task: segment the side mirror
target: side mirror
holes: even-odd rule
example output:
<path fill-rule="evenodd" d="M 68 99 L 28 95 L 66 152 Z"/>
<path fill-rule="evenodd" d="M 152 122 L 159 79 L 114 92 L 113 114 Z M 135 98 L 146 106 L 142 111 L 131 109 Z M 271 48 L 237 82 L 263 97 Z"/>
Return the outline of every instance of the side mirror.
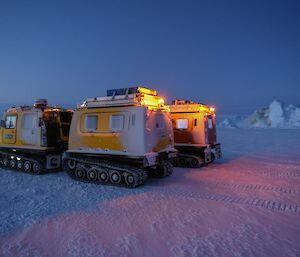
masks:
<path fill-rule="evenodd" d="M 6 126 L 5 125 L 5 121 L 3 120 L 1 120 L 0 125 L 1 128 L 5 128 Z"/>

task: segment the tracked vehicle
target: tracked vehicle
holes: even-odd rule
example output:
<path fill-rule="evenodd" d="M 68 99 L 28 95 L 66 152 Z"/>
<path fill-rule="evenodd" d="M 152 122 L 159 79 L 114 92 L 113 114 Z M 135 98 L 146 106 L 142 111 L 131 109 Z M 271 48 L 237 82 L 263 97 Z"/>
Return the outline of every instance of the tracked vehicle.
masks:
<path fill-rule="evenodd" d="M 33 106 L 29 106 L 13 107 L 5 111 L 1 121 L 0 136 L 0 164 L 1 166 L 33 174 L 39 174 L 50 171 L 55 170 L 61 166 L 61 154 L 67 149 L 69 130 L 72 114 L 72 110 L 68 110 L 57 107 L 49 107 L 46 99 L 38 99 Z"/>
<path fill-rule="evenodd" d="M 174 166 L 187 167 L 200 167 L 203 165 L 210 163 L 216 159 L 221 158 L 221 147 L 220 143 L 217 143 L 216 130 L 216 120 L 215 109 L 206 105 L 184 100 L 174 100 L 170 106 L 174 135 L 175 147 L 178 151 L 177 157 L 173 162 Z"/>
<path fill-rule="evenodd" d="M 118 185 L 129 187 L 136 187 L 142 184 L 146 181 L 148 174 L 154 174 L 159 177 L 169 176 L 174 171 L 170 160 L 176 156 L 176 150 L 174 149 L 173 132 L 169 109 L 164 103 L 163 98 L 159 97 L 156 91 L 141 87 L 132 87 L 134 88 L 115 89 L 107 91 L 107 96 L 87 99 L 79 105 L 73 116 L 70 130 L 69 147 L 63 159 L 65 168 L 70 176 L 75 179 L 82 181 Z"/>

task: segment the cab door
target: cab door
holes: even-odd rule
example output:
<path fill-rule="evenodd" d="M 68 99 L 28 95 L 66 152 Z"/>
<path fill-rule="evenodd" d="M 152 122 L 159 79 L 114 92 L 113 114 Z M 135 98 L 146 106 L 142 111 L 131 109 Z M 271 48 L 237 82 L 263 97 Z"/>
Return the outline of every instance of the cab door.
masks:
<path fill-rule="evenodd" d="M 15 114 L 7 114 L 5 118 L 5 126 L 3 130 L 3 143 L 8 144 L 14 144 L 16 141 L 16 133 L 17 115 Z"/>
<path fill-rule="evenodd" d="M 206 143 L 209 144 L 216 144 L 216 130 L 215 117 L 212 115 L 206 115 L 205 119 L 206 135 Z"/>
<path fill-rule="evenodd" d="M 146 116 L 146 146 L 147 152 L 157 152 L 162 151 L 169 147 L 173 147 L 173 133 L 170 116 L 168 116 L 168 114 L 163 112 L 159 110 L 156 111 L 152 110 L 148 111 L 148 112 Z"/>
<path fill-rule="evenodd" d="M 38 127 L 39 129 L 38 122 L 38 113 L 24 113 L 22 119 L 22 126 L 21 139 L 23 144 L 28 145 L 36 145 L 38 142 Z"/>

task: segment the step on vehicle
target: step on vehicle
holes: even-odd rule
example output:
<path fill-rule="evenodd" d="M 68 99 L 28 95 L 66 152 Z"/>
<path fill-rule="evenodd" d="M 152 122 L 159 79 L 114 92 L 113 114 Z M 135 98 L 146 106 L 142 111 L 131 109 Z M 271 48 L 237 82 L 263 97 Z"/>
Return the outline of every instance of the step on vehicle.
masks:
<path fill-rule="evenodd" d="M 164 99 L 158 96 L 156 91 L 141 87 L 133 87 L 129 88 L 107 90 L 107 96 L 86 99 L 83 103 L 79 105 L 73 116 L 70 130 L 69 147 L 64 156 L 64 166 L 70 176 L 75 179 L 82 181 L 118 185 L 129 187 L 135 187 L 144 184 L 149 174 L 154 174 L 159 177 L 165 177 L 171 175 L 173 171 L 173 167 L 170 160 L 176 156 L 176 150 L 174 149 L 173 132 L 169 109 L 164 103 Z"/>
<path fill-rule="evenodd" d="M 73 111 L 56 107 L 49 107 L 46 99 L 40 99 L 35 102 L 33 106 L 29 106 L 13 107 L 5 111 L 1 121 L 0 136 L 0 165 L 7 168 L 21 171 L 33 174 L 40 174 L 55 170 L 61 167 L 61 158 L 62 154 L 67 148 L 69 134 L 69 130 Z"/>
<path fill-rule="evenodd" d="M 177 158 L 172 162 L 175 166 L 196 168 L 212 162 L 222 156 L 220 143 L 217 143 L 216 130 L 216 119 L 215 108 L 202 104 L 184 100 L 174 100 L 170 106 L 174 135 L 175 147 L 178 151 Z"/>

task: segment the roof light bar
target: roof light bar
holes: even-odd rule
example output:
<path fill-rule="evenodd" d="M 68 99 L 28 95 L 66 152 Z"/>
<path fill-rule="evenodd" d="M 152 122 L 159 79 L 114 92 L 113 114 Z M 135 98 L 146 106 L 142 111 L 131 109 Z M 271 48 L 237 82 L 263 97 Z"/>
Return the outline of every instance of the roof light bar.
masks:
<path fill-rule="evenodd" d="M 107 91 L 107 96 L 103 97 L 87 98 L 82 104 L 78 105 L 78 108 L 86 108 L 114 106 L 120 106 L 139 105 L 146 106 L 149 108 L 154 109 L 159 108 L 164 109 L 168 109 L 166 105 L 164 105 L 164 98 L 157 96 L 156 90 L 152 90 L 147 88 L 141 87 L 130 87 L 132 88 L 112 89 Z"/>

